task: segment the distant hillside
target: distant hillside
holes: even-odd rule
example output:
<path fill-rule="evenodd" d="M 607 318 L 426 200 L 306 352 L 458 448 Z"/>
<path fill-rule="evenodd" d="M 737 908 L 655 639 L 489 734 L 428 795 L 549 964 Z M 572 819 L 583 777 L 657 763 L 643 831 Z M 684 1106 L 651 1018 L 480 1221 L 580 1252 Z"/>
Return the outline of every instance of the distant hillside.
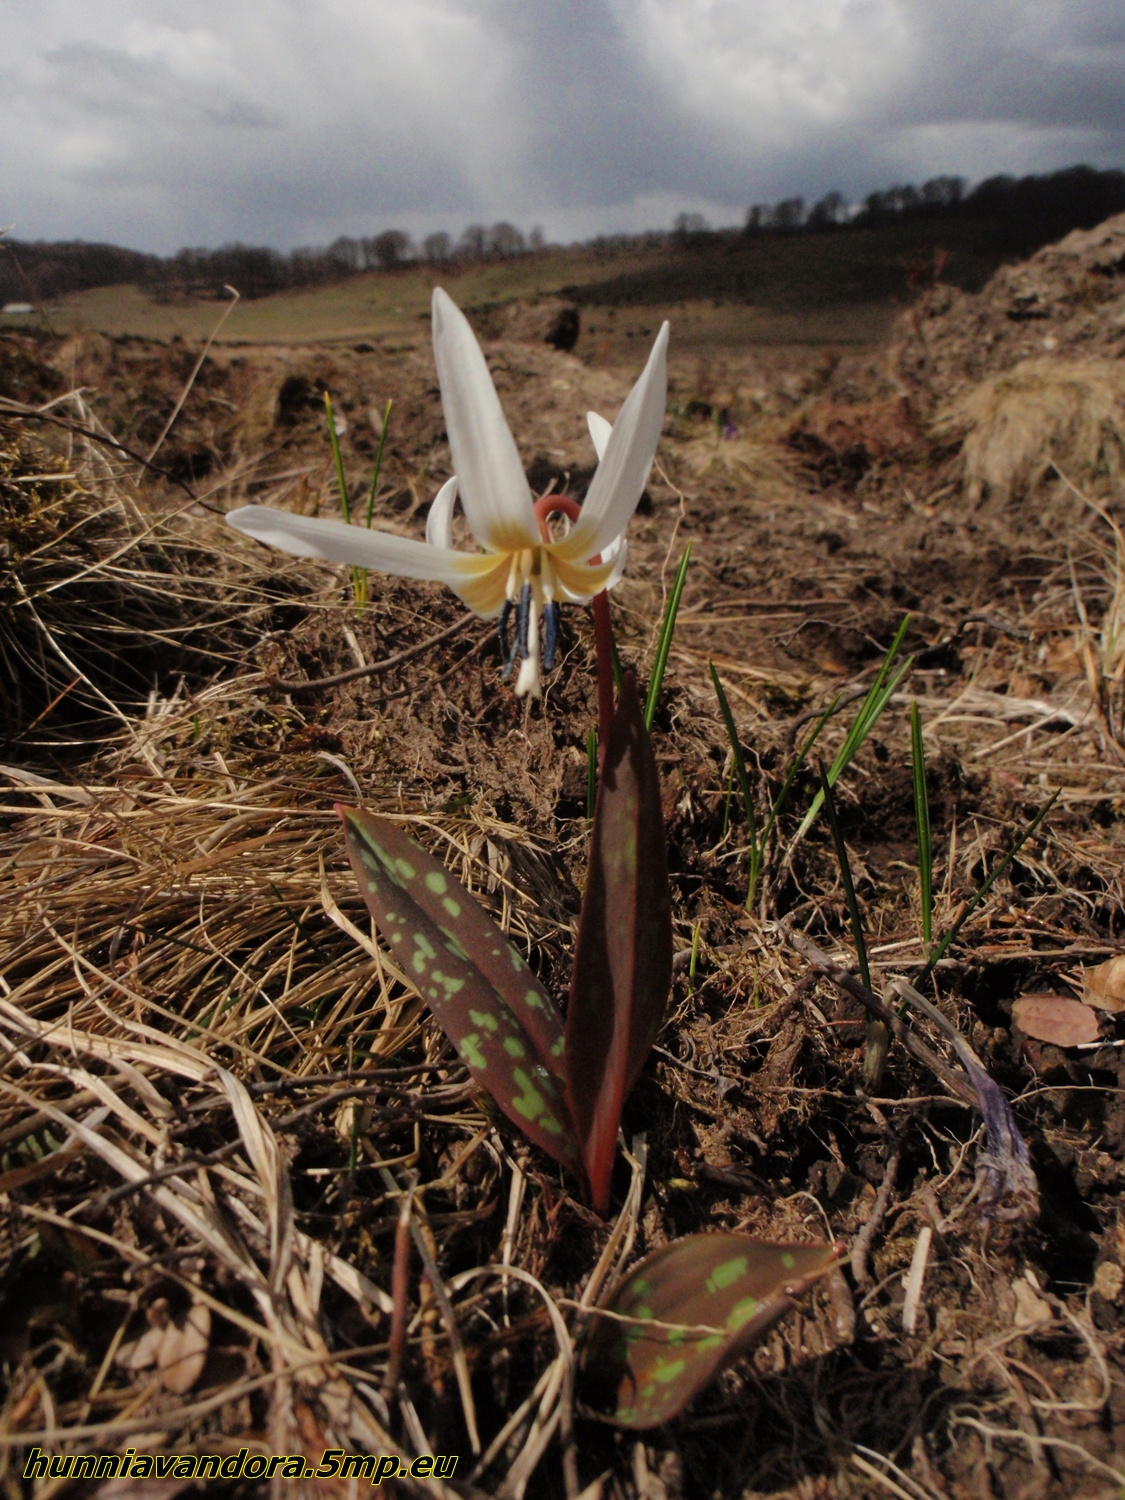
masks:
<path fill-rule="evenodd" d="M 150 285 L 162 275 L 165 264 L 159 257 L 106 244 L 91 244 L 80 241 L 54 243 L 13 241 L 6 238 L 0 241 L 0 302 L 50 299 L 73 292 L 111 285 L 126 284 Z"/>
<path fill-rule="evenodd" d="M 908 183 L 870 194 L 857 213 L 835 192 L 808 208 L 800 197 L 750 208 L 745 231 L 710 231 L 697 215 L 681 214 L 673 231 L 599 238 L 583 248 L 597 262 L 627 257 L 628 272 L 567 288 L 574 298 L 589 305 L 667 304 L 705 297 L 777 308 L 882 302 L 940 277 L 967 290 L 979 289 L 1005 258 L 1024 257 L 1076 228 L 1089 228 L 1125 208 L 1125 173 L 1077 166 L 1059 172 L 1021 178 L 993 176 L 965 195 L 963 178 L 939 177 L 917 188 Z M 534 262 L 545 251 L 536 232 L 528 240 L 511 224 L 468 227 L 457 243 L 444 233 L 429 235 L 420 249 L 400 230 L 387 230 L 371 239 L 340 238 L 327 248 L 290 251 L 233 244 L 214 249 L 185 249 L 168 259 L 103 244 L 0 241 L 0 301 L 47 300 L 104 287 L 135 285 L 160 300 L 211 299 L 233 284 L 246 299 L 331 285 L 365 271 L 404 272 L 423 264 L 449 275 L 484 266 Z"/>
<path fill-rule="evenodd" d="M 564 289 L 567 295 L 587 306 L 666 305 L 703 298 L 782 309 L 881 302 L 924 288 L 937 279 L 969 291 L 978 291 L 1005 260 L 1024 257 L 1075 229 L 1089 229 L 1125 208 L 1125 173 L 1079 166 L 1044 176 L 991 178 L 963 197 L 961 179 L 941 178 L 918 189 L 908 184 L 870 195 L 859 213 L 849 219 L 837 217 L 846 207 L 837 193 L 808 209 L 800 198 L 752 208 L 745 231 L 706 231 L 682 215 L 680 231 L 668 237 L 666 253 L 650 268 Z"/>

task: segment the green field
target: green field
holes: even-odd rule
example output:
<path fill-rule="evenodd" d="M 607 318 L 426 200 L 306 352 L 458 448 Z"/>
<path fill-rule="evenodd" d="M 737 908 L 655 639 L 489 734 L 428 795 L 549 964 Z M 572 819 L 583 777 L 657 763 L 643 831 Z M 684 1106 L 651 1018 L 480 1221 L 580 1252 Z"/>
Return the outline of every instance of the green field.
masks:
<path fill-rule="evenodd" d="M 376 340 L 408 345 L 427 336 L 425 320 L 433 286 L 443 284 L 463 307 L 483 309 L 516 300 L 560 293 L 583 306 L 582 355 L 625 348 L 661 314 L 675 315 L 682 340 L 701 349 L 767 344 L 864 344 L 880 338 L 920 274 L 924 277 L 939 246 L 944 258 L 943 279 L 971 290 L 979 288 L 1000 262 L 997 253 L 980 247 L 988 238 L 981 223 L 969 218 L 812 234 L 701 237 L 695 243 L 606 251 L 593 247 L 552 250 L 509 260 L 443 267 L 421 265 L 388 272 L 368 272 L 334 284 L 241 302 L 223 326 L 221 340 L 228 343 L 316 343 Z M 222 310 L 222 297 L 160 299 L 132 285 L 93 289 L 60 299 L 46 310 L 57 331 L 95 330 L 106 334 L 197 341 L 208 336 Z M 9 327 L 39 320 L 35 317 L 4 319 Z"/>

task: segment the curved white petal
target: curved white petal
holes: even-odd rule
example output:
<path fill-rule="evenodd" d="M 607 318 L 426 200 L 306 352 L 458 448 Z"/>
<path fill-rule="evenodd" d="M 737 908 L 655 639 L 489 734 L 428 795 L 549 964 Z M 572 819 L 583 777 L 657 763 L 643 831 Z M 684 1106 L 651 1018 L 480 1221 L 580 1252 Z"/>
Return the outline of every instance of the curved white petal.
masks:
<path fill-rule="evenodd" d="M 612 424 L 605 418 L 590 410 L 587 414 L 587 424 L 599 463 L 604 457 L 609 438 L 612 432 Z"/>
<path fill-rule="evenodd" d="M 575 603 L 588 603 L 595 594 L 606 588 L 610 580 L 616 581 L 624 562 L 624 548 L 620 559 L 594 564 L 575 563 L 559 559 L 556 554 L 552 559 L 555 575 L 556 597 Z"/>
<path fill-rule="evenodd" d="M 249 506 L 230 512 L 226 517 L 228 524 L 241 533 L 292 554 L 381 571 L 403 577 L 443 582 L 460 592 L 468 581 L 508 562 L 486 554 L 469 554 L 380 531 L 370 530 L 342 522 L 302 516 L 265 507 Z"/>
<path fill-rule="evenodd" d="M 426 524 L 426 541 L 429 545 L 446 548 L 452 548 L 452 523 L 453 511 L 458 491 L 458 483 L 456 474 L 440 488 L 431 505 Z"/>
<path fill-rule="evenodd" d="M 667 385 L 666 365 L 669 324 L 664 322 L 644 370 L 628 396 L 612 428 L 604 454 L 589 489 L 578 522 L 561 545 L 566 556 L 576 561 L 593 556 L 624 530 L 644 490 L 663 423 Z"/>
<path fill-rule="evenodd" d="M 604 590 L 612 589 L 620 580 L 624 573 L 627 559 L 628 547 L 624 534 L 622 534 L 601 551 L 602 563 L 611 561 L 615 564 L 613 570 L 604 584 Z"/>
<path fill-rule="evenodd" d="M 466 318 L 442 289 L 433 292 L 432 315 L 434 350 L 447 431 L 464 511 L 473 535 L 490 551 L 515 550 L 537 545 L 538 537 L 530 491 L 519 455 L 505 419 L 483 354 Z"/>

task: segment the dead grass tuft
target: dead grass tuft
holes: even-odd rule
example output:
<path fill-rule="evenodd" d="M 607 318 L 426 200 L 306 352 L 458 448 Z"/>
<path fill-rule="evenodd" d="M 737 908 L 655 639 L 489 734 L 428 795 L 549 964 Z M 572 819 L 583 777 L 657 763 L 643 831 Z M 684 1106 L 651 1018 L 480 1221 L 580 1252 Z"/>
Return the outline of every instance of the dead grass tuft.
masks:
<path fill-rule="evenodd" d="M 515 702 L 478 627 L 457 628 L 457 603 L 423 586 L 382 581 L 358 617 L 345 572 L 267 555 L 98 452 L 42 446 L 27 426 L 5 429 L 11 611 L 23 596 L 82 673 L 38 726 L 27 706 L 0 770 L 0 1346 L 6 1379 L 0 1421 L 10 1490 L 27 1448 L 306 1452 L 459 1452 L 456 1492 L 471 1497 L 631 1500 L 977 1494 L 984 1465 L 996 1495 L 1095 1495 L 1121 1473 L 1123 1124 L 1120 1049 L 1067 1055 L 1012 1034 L 1011 997 L 1067 985 L 1117 949 L 1125 900 L 1125 765 L 1114 757 L 1120 682 L 1120 544 L 1112 505 L 1099 520 L 1072 494 L 1062 537 L 898 498 L 909 474 L 894 454 L 856 489 L 808 487 L 775 431 L 749 421 L 750 361 L 729 380 L 741 438 L 675 422 L 630 538 L 630 573 L 614 604 L 622 656 L 646 672 L 664 588 L 687 539 L 694 556 L 655 736 L 664 794 L 678 956 L 668 1023 L 628 1105 L 611 1225 L 570 1197 L 571 1185 L 476 1093 L 413 989 L 374 936 L 347 866 L 330 804 L 351 799 L 399 819 L 479 894 L 556 996 L 565 993 L 583 869 L 586 729 L 592 719 L 588 622 L 579 610 L 564 615 L 562 664 L 540 706 Z M 860 1095 L 865 1019 L 776 937 L 780 916 L 849 965 L 850 941 L 836 862 L 820 829 L 771 870 L 758 915 L 745 914 L 746 832 L 737 799 L 725 817 L 728 752 L 706 667 L 712 659 L 727 683 L 761 809 L 779 789 L 792 747 L 835 693 L 856 704 L 904 610 L 911 609 L 915 672 L 837 791 L 877 984 L 921 969 L 906 710 L 923 708 L 934 834 L 936 922 L 941 931 L 1046 796 L 1062 787 L 1048 839 L 1027 845 L 944 960 L 935 997 L 1009 1095 L 1040 1166 L 1044 1214 L 1035 1230 L 982 1232 L 972 1203 L 978 1119 L 895 1044 L 880 1098 Z M 586 1302 L 631 1257 L 706 1226 L 850 1241 L 854 1264 L 668 1428 L 628 1442 L 575 1409 L 569 1372 Z M 626 378 L 511 342 L 491 350 L 514 427 L 551 476 L 578 473 L 583 406 L 613 412 Z M 377 522 L 418 535 L 423 503 L 447 464 L 430 368 L 416 352 L 379 359 L 380 387 L 409 409 Z M 318 415 L 304 412 L 276 465 L 215 473 L 216 494 L 329 509 L 332 491 Z M 70 679 L 29 611 L 21 689 L 45 708 Z M 369 473 L 358 419 L 344 437 L 350 477 Z M 785 850 L 813 788 L 804 778 L 779 829 Z M 405 1316 L 393 1316 L 396 1244 L 407 1248 Z M 148 665 L 129 674 L 108 648 L 136 638 Z M 817 750 L 831 761 L 848 715 L 826 727 Z M 339 366 L 358 392 L 367 376 L 351 353 Z M 410 1492 L 450 1498 L 454 1489 L 416 1480 Z"/>
<path fill-rule="evenodd" d="M 962 436 L 963 473 L 970 503 L 975 506 L 987 495 L 1002 503 L 1034 494 L 1055 464 L 1074 476 L 1078 483 L 1103 485 L 1121 472 L 1125 455 L 1125 369 L 1108 360 L 1036 358 L 1024 361 L 1010 371 L 986 379 L 956 399 L 938 419 L 935 429 L 939 437 Z"/>

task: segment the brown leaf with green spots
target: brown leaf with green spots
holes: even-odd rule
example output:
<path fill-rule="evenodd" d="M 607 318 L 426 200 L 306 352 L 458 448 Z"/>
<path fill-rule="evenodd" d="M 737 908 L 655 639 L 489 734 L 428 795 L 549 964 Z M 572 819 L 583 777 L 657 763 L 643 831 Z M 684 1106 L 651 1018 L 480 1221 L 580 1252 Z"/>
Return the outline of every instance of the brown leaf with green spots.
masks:
<path fill-rule="evenodd" d="M 653 1428 L 677 1415 L 725 1366 L 753 1345 L 794 1306 L 795 1300 L 836 1264 L 845 1247 L 822 1243 L 778 1244 L 735 1233 L 700 1233 L 673 1242 L 648 1255 L 618 1285 L 593 1318 L 581 1355 L 579 1393 L 586 1406 L 626 1428 Z"/>
<path fill-rule="evenodd" d="M 664 1019 L 672 973 L 672 934 L 665 837 L 658 772 L 631 671 L 626 673 L 607 741 L 593 826 L 587 884 L 583 900 L 567 1015 L 565 1059 L 575 1122 L 595 1207 L 602 1213 L 608 1208 L 612 1167 L 623 1104 L 645 1062 Z"/>
<path fill-rule="evenodd" d="M 510 1007 L 531 1040 L 541 1063 L 562 1087 L 564 1035 L 562 1018 L 555 1004 L 526 963 L 490 917 L 439 860 L 418 845 L 390 820 L 353 808 L 336 805 L 346 825 L 380 857 L 382 863 L 423 912 L 464 951 L 466 957 Z"/>
<path fill-rule="evenodd" d="M 410 976 L 466 1065 L 507 1116 L 535 1143 L 585 1181 L 560 1074 L 561 1025 L 550 1001 L 511 946 L 463 887 L 436 861 L 386 821 L 337 804 L 344 826 L 347 852 L 368 909 L 404 972 Z M 553 1067 L 547 1066 L 539 1048 L 545 1045 L 548 1054 L 557 1045 Z M 534 1036 L 525 1019 L 530 1014 L 539 1025 Z M 490 980 L 493 973 L 506 985 L 504 994 Z M 553 1015 L 558 1033 L 549 1028 Z M 437 873 L 445 883 L 438 889 Z"/>

